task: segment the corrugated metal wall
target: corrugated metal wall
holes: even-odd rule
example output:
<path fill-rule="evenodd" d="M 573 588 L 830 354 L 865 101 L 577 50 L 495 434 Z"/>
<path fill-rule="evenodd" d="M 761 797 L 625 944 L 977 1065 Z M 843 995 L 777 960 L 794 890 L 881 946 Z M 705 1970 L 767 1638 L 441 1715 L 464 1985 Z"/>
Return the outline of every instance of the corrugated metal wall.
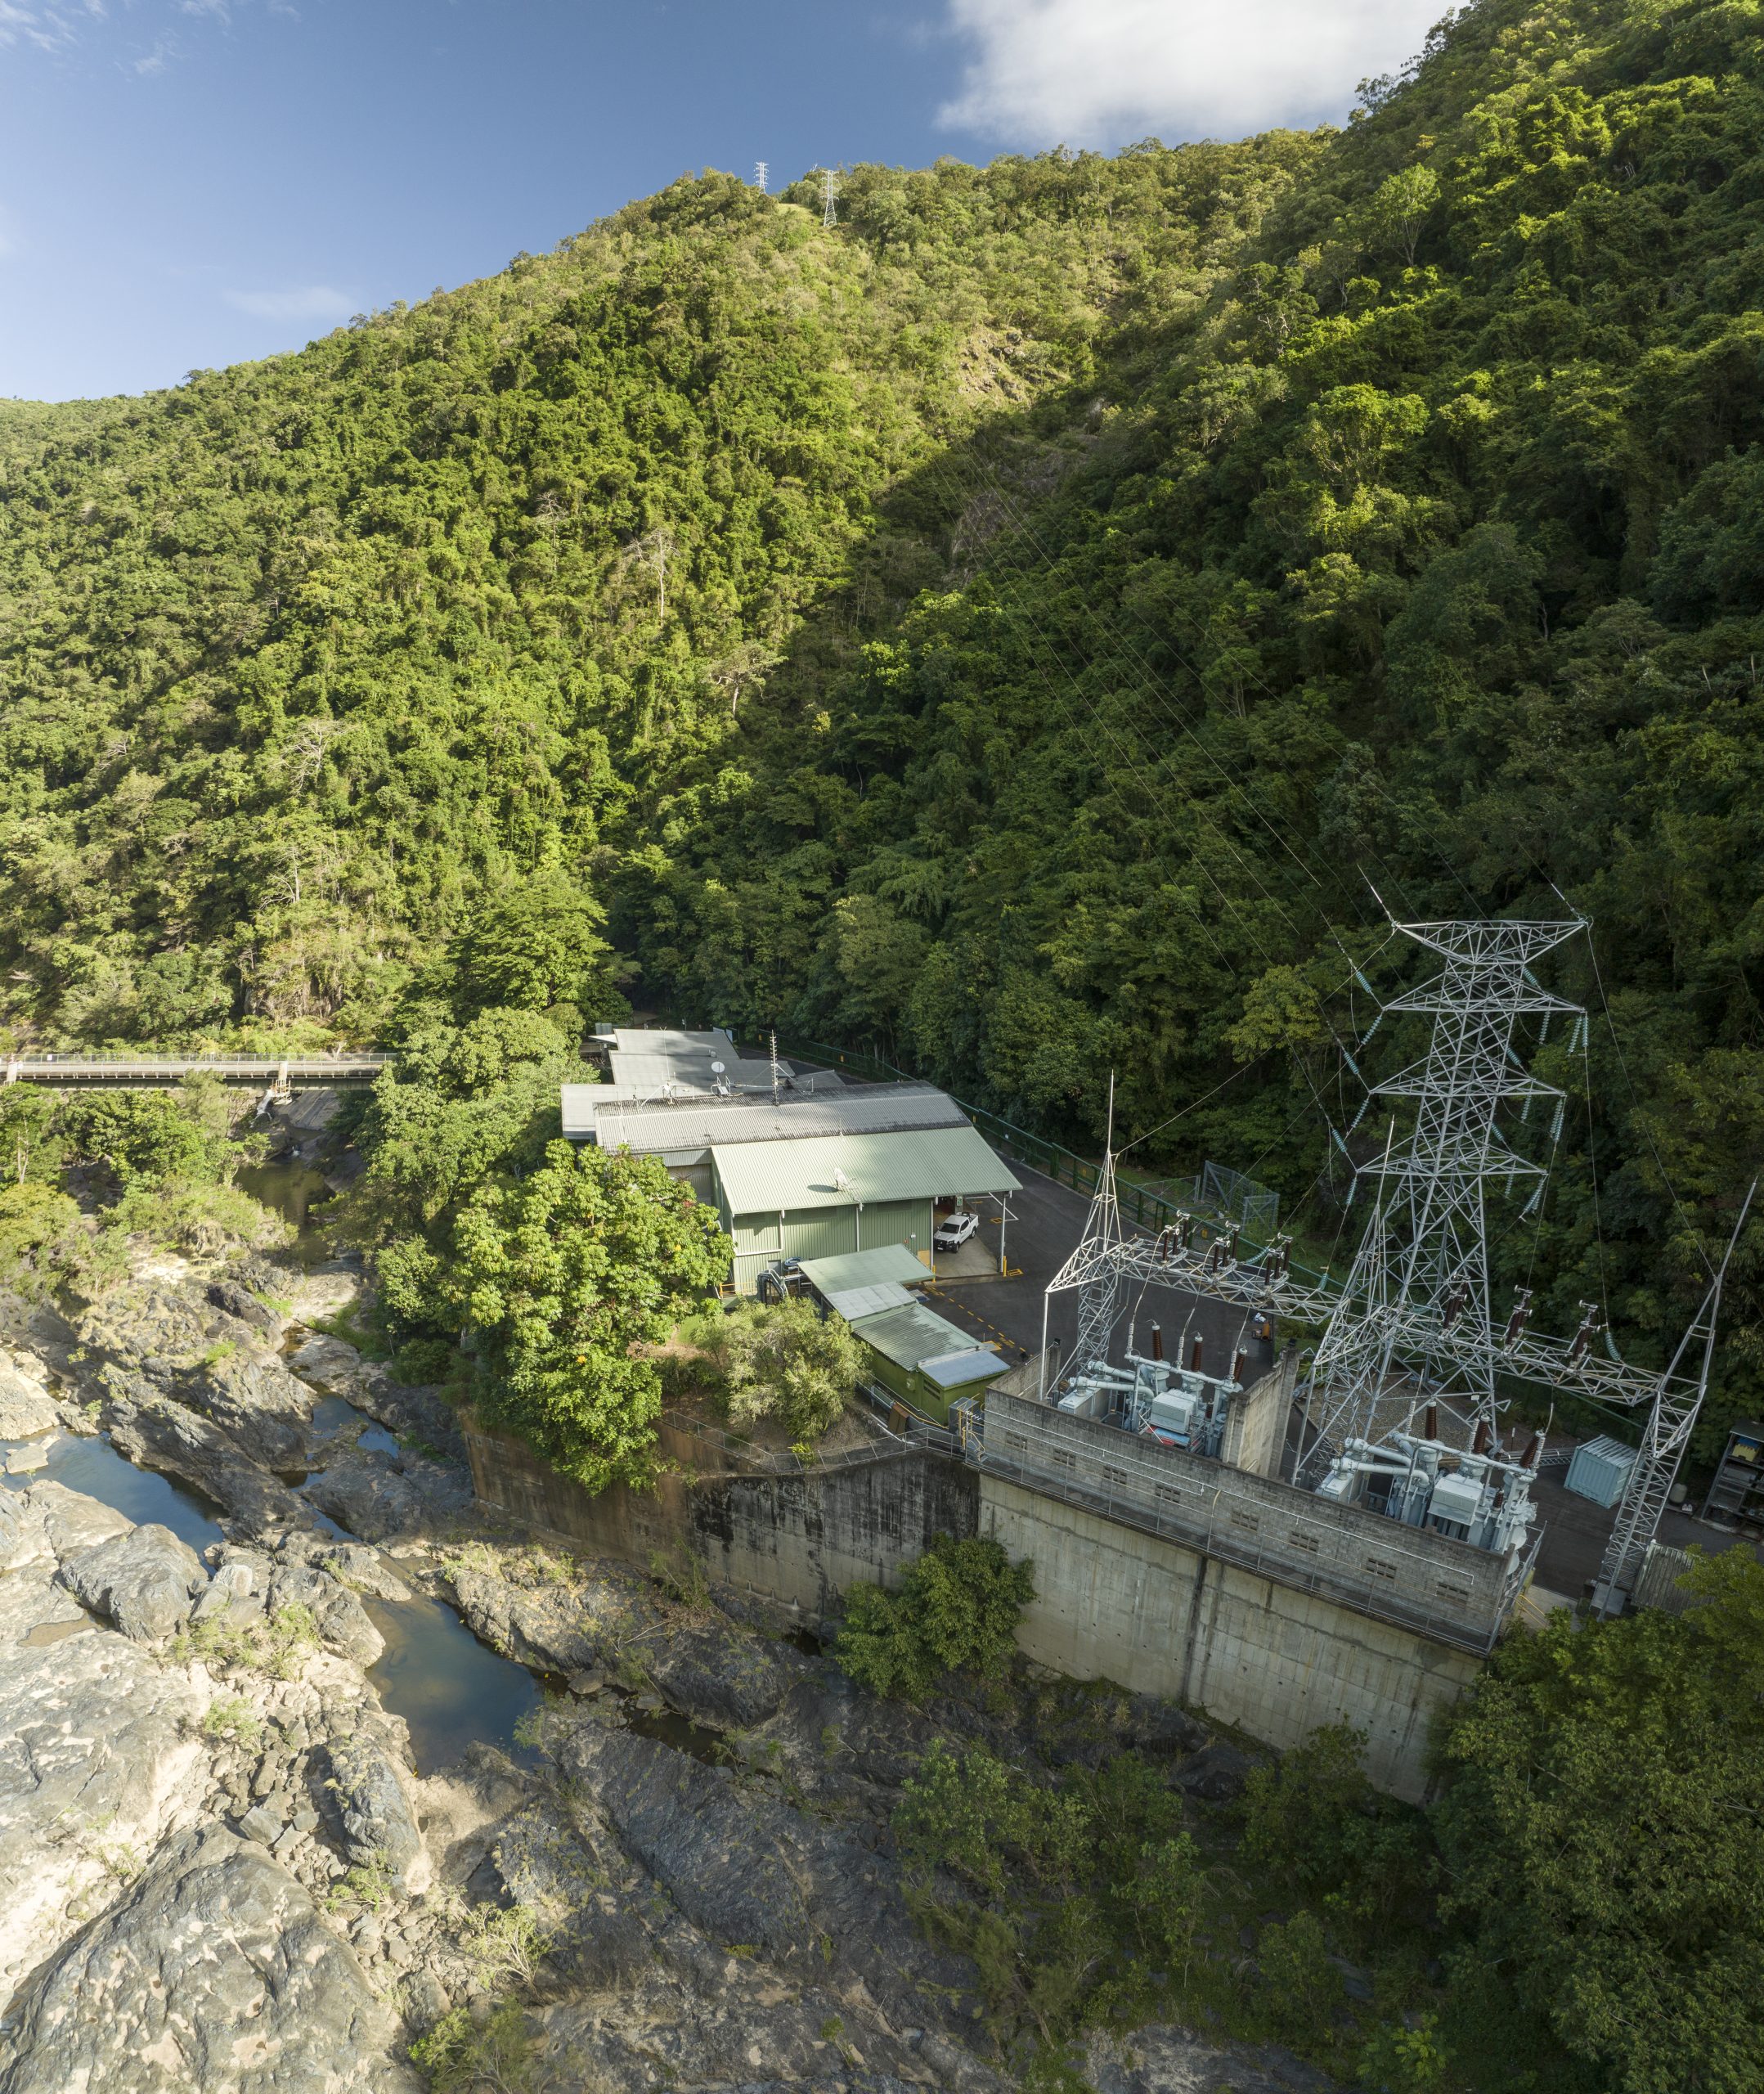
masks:
<path fill-rule="evenodd" d="M 837 1205 L 788 1211 L 783 1216 L 763 1213 L 739 1215 L 725 1221 L 734 1243 L 734 1283 L 738 1292 L 753 1292 L 760 1269 L 779 1256 L 807 1258 L 841 1255 L 860 1248 L 858 1212 L 848 1201 Z M 924 1200 L 882 1203 L 864 1208 L 861 1216 L 861 1248 L 874 1249 L 895 1242 L 905 1242 L 918 1251 L 929 1247 L 932 1224 L 931 1202 Z"/>

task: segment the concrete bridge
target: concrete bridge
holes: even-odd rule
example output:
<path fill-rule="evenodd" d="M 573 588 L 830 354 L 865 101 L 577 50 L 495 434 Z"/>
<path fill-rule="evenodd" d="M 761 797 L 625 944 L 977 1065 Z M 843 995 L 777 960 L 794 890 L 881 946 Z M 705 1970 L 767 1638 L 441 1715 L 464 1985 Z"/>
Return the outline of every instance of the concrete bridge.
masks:
<path fill-rule="evenodd" d="M 8 1055 L 4 1063 L 4 1083 L 30 1082 L 56 1089 L 171 1087 L 193 1074 L 209 1074 L 226 1083 L 261 1089 L 267 1097 L 286 1096 L 293 1089 L 369 1084 L 396 1058 L 389 1054 L 372 1051 L 275 1055 L 240 1054 L 161 1056 L 130 1052 L 70 1049 Z"/>

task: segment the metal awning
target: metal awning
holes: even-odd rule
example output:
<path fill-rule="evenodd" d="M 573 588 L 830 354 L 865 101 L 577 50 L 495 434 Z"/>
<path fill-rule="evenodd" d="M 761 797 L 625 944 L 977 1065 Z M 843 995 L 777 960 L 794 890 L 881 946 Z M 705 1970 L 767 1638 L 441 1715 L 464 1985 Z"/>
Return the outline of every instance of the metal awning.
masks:
<path fill-rule="evenodd" d="M 851 1323 L 913 1305 L 913 1297 L 903 1285 L 886 1282 L 829 1292 L 820 1290 L 830 1310 Z"/>
<path fill-rule="evenodd" d="M 918 1373 L 940 1390 L 955 1389 L 982 1379 L 991 1380 L 1004 1371 L 1007 1364 L 995 1347 L 989 1344 L 918 1362 Z"/>
<path fill-rule="evenodd" d="M 828 1298 L 835 1292 L 891 1283 L 903 1287 L 924 1283 L 932 1277 L 927 1265 L 902 1242 L 869 1250 L 803 1260 L 799 1269 L 814 1287 Z"/>

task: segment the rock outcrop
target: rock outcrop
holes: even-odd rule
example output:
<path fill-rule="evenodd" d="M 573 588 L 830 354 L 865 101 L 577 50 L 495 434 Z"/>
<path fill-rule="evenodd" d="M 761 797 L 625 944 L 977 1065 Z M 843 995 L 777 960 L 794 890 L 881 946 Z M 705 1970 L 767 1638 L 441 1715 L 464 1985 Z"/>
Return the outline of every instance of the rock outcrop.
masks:
<path fill-rule="evenodd" d="M 104 1379 L 103 1417 L 114 1445 L 132 1462 L 177 1478 L 222 1508 L 243 1532 L 255 1536 L 271 1536 L 289 1528 L 313 1526 L 311 1506 L 254 1460 L 234 1436 L 176 1398 L 161 1394 L 142 1377 L 112 1369 Z"/>
<path fill-rule="evenodd" d="M 0 2052 L 0 2094 L 415 2094 L 421 2082 L 393 2053 L 397 2027 L 351 1948 L 324 1926 L 305 1890 L 260 1849 L 213 1827 L 170 1841 L 120 1903 L 52 1957 L 16 2004 Z"/>
<path fill-rule="evenodd" d="M 196 1731 L 209 1698 L 185 1674 L 163 1667 L 138 1643 L 97 1628 L 71 1593 L 56 1583 L 56 1532 L 83 1540 L 99 1522 L 76 1518 L 64 1501 L 74 1495 L 48 1484 L 35 1485 L 23 1506 L 24 1544 L 13 1568 L 0 1579 L 0 1999 L 62 1934 L 83 1903 L 101 1900 L 169 1833 L 194 1819 L 206 1782 L 206 1756 Z M 48 1493 L 52 1523 L 37 1497 Z"/>
<path fill-rule="evenodd" d="M 456 1560 L 448 1565 L 447 1579 L 463 1616 L 484 1641 L 539 1670 L 568 1678 L 587 1671 L 616 1672 L 649 1683 L 670 1705 L 694 1720 L 719 1728 L 747 1728 L 774 1714 L 803 1669 L 795 1651 L 760 1638 L 711 1606 L 687 1609 L 667 1605 L 652 1582 L 624 1565 L 596 1561 L 585 1584 L 518 1585 L 497 1571 Z"/>
<path fill-rule="evenodd" d="M 0 1441 L 20 1440 L 52 1431 L 57 1421 L 55 1401 L 48 1386 L 47 1371 L 30 1355 L 0 1349 Z"/>
<path fill-rule="evenodd" d="M 142 1525 L 68 1557 L 61 1566 L 60 1579 L 86 1606 L 107 1616 L 125 1637 L 148 1644 L 163 1642 L 189 1620 L 195 1601 L 208 1588 L 208 1575 L 193 1550 L 162 1525 Z"/>
<path fill-rule="evenodd" d="M 534 2094 L 689 2084 L 769 2094 L 1006 2094 L 1009 2083 L 974 2051 L 978 1973 L 929 1942 L 906 1910 L 889 1825 L 902 1787 L 939 1735 L 1057 1773 L 1133 1746 L 1203 1806 L 1236 1794 L 1251 1762 L 1189 1714 L 1147 1698 L 1044 1682 L 1021 1697 L 953 1693 L 927 1710 L 874 1700 L 829 1663 L 786 1642 L 764 1607 L 518 1542 L 473 1506 L 449 1413 L 438 1391 L 403 1389 L 340 1339 L 307 1336 L 289 1365 L 274 1353 L 285 1299 L 313 1316 L 355 1293 L 352 1273 L 286 1277 L 257 1260 L 218 1278 L 170 1271 L 107 1298 L 52 1355 L 128 1457 L 192 1485 L 222 1508 L 224 1542 L 202 1560 L 163 1527 L 141 1526 L 52 1481 L 0 1498 L 0 2094 L 415 2094 L 407 2046 L 453 2006 L 518 2000 Z M 545 1767 L 503 1738 L 419 1781 L 406 1730 L 366 1675 L 413 1587 L 449 1596 L 483 1642 L 577 1691 L 544 1706 Z M 1294 2062 L 1152 2029 L 1088 2060 L 1101 2094 L 1317 2094 L 1321 2082 Z M 57 1419 L 45 1377 L 0 1353 L 0 1420 Z M 396 1448 L 324 1412 L 320 1437 L 311 1421 L 321 1391 L 397 1433 Z"/>
<path fill-rule="evenodd" d="M 366 1723 L 351 1733 L 332 1737 L 329 1749 L 330 1784 L 340 1813 L 342 1833 L 352 1863 L 383 1877 L 397 1890 L 407 1894 L 425 1889 L 432 1874 L 404 1768 L 377 1728 Z"/>

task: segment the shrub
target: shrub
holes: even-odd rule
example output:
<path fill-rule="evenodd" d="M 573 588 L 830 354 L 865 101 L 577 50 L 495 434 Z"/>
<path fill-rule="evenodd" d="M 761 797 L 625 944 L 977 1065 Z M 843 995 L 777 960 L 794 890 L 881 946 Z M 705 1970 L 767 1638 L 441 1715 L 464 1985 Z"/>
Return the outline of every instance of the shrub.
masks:
<path fill-rule="evenodd" d="M 487 2087 L 494 2094 L 524 2094 L 532 2085 L 531 2047 L 524 2013 L 518 2003 L 508 2001 L 494 2010 L 480 2029 L 465 2007 L 454 2008 L 411 2047 L 411 2059 L 426 2076 L 433 2094 L 477 2094 Z"/>
<path fill-rule="evenodd" d="M 744 1301 L 720 1321 L 707 1347 L 733 1422 L 740 1424 L 764 1418 L 781 1418 L 796 1442 L 815 1441 L 836 1422 L 862 1376 L 862 1349 L 846 1322 L 837 1316 L 821 1317 L 809 1301 L 800 1296 L 776 1303 Z"/>
<path fill-rule="evenodd" d="M 972 1958 L 992 2010 L 1030 2026 L 1042 2042 L 1057 2041 L 1079 2022 L 1148 1994 L 1147 1970 L 1167 1971 L 1179 1988 L 1192 1952 L 1205 1882 L 1197 1850 L 1182 1827 L 1182 1804 L 1158 1769 L 1131 1753 L 1119 1754 L 1095 1771 L 1074 1767 L 1053 1786 L 977 1746 L 958 1755 L 939 1741 L 909 1781 L 893 1820 L 909 1905 L 931 1938 Z"/>
<path fill-rule="evenodd" d="M 1421 1814 L 1375 1791 L 1362 1769 L 1365 1735 L 1344 1723 L 1318 1729 L 1274 1765 L 1259 1767 L 1247 1778 L 1243 1800 L 1244 1858 L 1321 1903 L 1331 1922 L 1345 1927 L 1362 1949 L 1375 1950 L 1394 1931 L 1416 1925 L 1426 1909 L 1430 1841 Z"/>
<path fill-rule="evenodd" d="M 943 1676 L 962 1669 L 990 1678 L 1002 1674 L 1015 1647 L 1016 1631 L 1023 1610 L 1034 1596 L 1033 1569 L 1027 1561 L 1012 1566 L 1002 1546 L 990 1537 L 971 1537 L 958 1541 L 940 1535 L 909 1571 L 897 1595 L 873 1585 L 856 1584 L 847 1593 L 845 1620 L 834 1653 L 846 1672 L 876 1693 L 921 1699 Z"/>
<path fill-rule="evenodd" d="M 263 1725 L 248 1702 L 238 1696 L 218 1698 L 209 1706 L 202 1723 L 203 1735 L 213 1740 L 226 1739 L 247 1750 L 254 1749 L 261 1740 Z"/>
<path fill-rule="evenodd" d="M 1327 2039 L 1334 2012 L 1344 1994 L 1341 1977 L 1330 1958 L 1322 1926 L 1314 1914 L 1303 1910 L 1285 1924 L 1265 1927 L 1257 1946 L 1271 2020 L 1277 2033 L 1288 2042 L 1314 2047 Z"/>
<path fill-rule="evenodd" d="M 455 1346 L 444 1339 L 417 1337 L 405 1342 L 393 1354 L 388 1368 L 393 1379 L 404 1386 L 424 1386 L 445 1382 L 460 1356 Z"/>

